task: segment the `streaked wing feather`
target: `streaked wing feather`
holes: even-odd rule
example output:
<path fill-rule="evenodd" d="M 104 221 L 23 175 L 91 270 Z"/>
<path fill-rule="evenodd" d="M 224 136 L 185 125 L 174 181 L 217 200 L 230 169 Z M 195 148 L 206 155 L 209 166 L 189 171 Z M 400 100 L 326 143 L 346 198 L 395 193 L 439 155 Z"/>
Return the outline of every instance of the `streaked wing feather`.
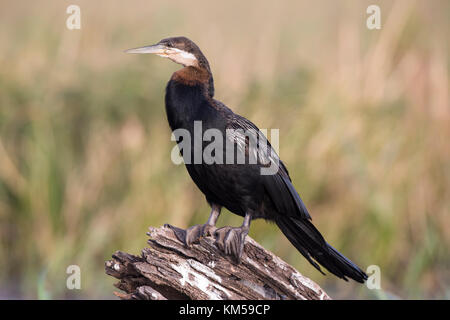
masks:
<path fill-rule="evenodd" d="M 267 139 L 262 133 L 257 126 L 247 119 L 233 113 L 233 117 L 228 122 L 227 129 L 233 129 L 234 131 L 228 138 L 233 139 L 239 148 L 248 148 L 248 154 L 257 154 L 258 164 L 263 165 L 270 163 L 276 163 L 278 170 L 276 174 L 272 175 L 266 175 L 262 176 L 265 188 L 273 203 L 278 212 L 288 215 L 293 215 L 305 219 L 311 219 L 308 211 L 302 200 L 292 184 L 288 171 L 285 166 L 271 146 Z M 256 144 L 250 145 L 247 136 L 242 135 L 241 131 L 254 132 L 254 137 L 257 141 L 256 145 L 258 150 L 253 150 Z"/>

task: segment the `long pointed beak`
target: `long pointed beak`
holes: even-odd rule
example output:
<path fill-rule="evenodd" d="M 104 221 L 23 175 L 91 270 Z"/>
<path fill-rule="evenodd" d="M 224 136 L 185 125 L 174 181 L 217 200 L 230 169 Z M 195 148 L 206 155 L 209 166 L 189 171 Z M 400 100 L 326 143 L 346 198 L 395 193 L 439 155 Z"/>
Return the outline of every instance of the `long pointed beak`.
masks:
<path fill-rule="evenodd" d="M 125 50 L 125 53 L 140 54 L 156 54 L 162 56 L 166 56 L 166 50 L 169 49 L 165 46 L 160 44 L 156 44 L 154 45 L 146 46 L 142 47 Z"/>

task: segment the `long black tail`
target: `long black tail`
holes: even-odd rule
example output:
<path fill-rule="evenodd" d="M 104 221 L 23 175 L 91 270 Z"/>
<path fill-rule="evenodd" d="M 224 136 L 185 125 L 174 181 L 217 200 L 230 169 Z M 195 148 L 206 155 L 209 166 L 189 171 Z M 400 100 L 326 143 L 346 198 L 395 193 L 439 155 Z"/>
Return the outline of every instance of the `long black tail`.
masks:
<path fill-rule="evenodd" d="M 347 281 L 346 276 L 362 284 L 367 279 L 367 275 L 355 264 L 340 253 L 326 242 L 320 233 L 308 219 L 298 219 L 294 217 L 282 217 L 277 217 L 276 223 L 283 233 L 289 240 L 310 263 L 322 273 L 319 264 L 338 277 Z"/>

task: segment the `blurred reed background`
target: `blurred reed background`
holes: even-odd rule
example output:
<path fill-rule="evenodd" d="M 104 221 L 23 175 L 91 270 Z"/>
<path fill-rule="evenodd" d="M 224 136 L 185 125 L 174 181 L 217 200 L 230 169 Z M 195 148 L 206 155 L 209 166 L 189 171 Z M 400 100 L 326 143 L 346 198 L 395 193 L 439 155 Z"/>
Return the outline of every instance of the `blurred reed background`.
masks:
<path fill-rule="evenodd" d="M 165 83 L 179 66 L 157 57 L 124 55 L 123 49 L 155 43 L 166 36 L 184 35 L 196 41 L 209 60 L 215 77 L 216 97 L 263 128 L 280 128 L 280 155 L 288 167 L 295 185 L 312 214 L 314 223 L 334 246 L 364 268 L 373 264 L 381 267 L 381 292 L 316 272 L 273 225 L 255 220 L 249 234 L 325 288 L 333 298 L 450 298 L 450 172 L 449 31 L 450 3 L 446 1 L 229 1 L 225 2 L 201 1 L 6 1 L 0 1 L 0 298 L 112 298 L 114 280 L 104 274 L 104 263 L 116 249 L 136 253 L 147 244 L 146 228 L 169 223 L 183 227 L 204 222 L 210 209 L 184 169 L 170 162 L 171 142 L 163 102 Z M 82 290 L 66 290 L 66 267 L 72 264 L 81 266 Z M 366 7 L 372 3 L 381 6 L 382 30 L 366 29 Z M 66 8 L 72 3 L 81 7 L 81 30 L 66 29 Z M 240 225 L 242 219 L 225 212 L 218 224 Z"/>

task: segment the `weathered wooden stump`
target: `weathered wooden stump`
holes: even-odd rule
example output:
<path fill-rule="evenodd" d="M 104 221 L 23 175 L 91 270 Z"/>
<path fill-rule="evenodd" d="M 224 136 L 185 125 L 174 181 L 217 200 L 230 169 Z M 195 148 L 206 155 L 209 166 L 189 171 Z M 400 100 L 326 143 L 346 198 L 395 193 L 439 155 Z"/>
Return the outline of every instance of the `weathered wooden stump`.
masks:
<path fill-rule="evenodd" d="M 270 252 L 266 250 L 248 236 L 245 245 L 241 263 L 237 264 L 229 257 L 224 255 L 215 245 L 212 237 L 201 238 L 199 242 L 188 248 L 178 240 L 171 229 L 167 227 L 150 228 L 148 244 L 151 246 L 142 250 L 141 257 L 118 251 L 105 264 L 106 273 L 120 280 L 115 286 L 126 293 L 115 292 L 121 299 L 147 299 L 154 300 L 177 299 L 220 299 L 303 299 L 307 300 L 330 299 L 328 295 L 315 283 L 302 275 L 292 267 Z"/>

